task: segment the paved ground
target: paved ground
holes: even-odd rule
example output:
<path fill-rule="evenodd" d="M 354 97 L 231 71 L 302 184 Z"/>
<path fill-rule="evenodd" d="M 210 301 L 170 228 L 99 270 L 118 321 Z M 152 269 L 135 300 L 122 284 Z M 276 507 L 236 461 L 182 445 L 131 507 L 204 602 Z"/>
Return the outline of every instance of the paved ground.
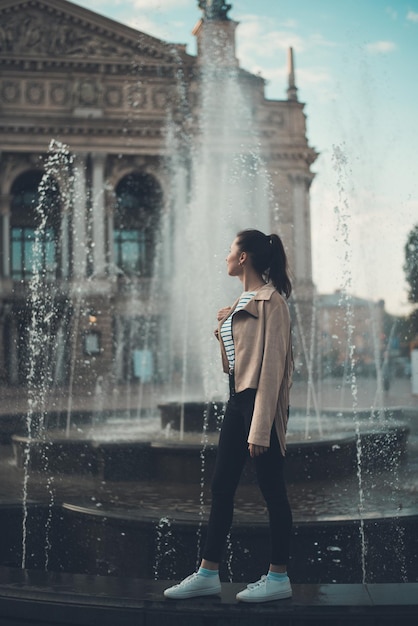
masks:
<path fill-rule="evenodd" d="M 293 626 L 316 623 L 355 626 L 370 624 L 388 626 L 396 621 L 410 625 L 418 623 L 417 583 L 385 585 L 295 585 L 294 600 L 253 607 L 237 605 L 234 598 L 239 585 L 225 584 L 220 602 L 209 599 L 197 600 L 187 604 L 162 602 L 163 582 L 67 575 L 24 571 L 17 569 L 0 568 L 0 623 L 6 625 L 50 624 L 55 626 L 59 623 L 78 624 L 158 623 L 172 626 L 201 623 L 243 625 L 248 623 L 271 624 L 280 619 Z M 405 407 L 413 441 L 418 442 L 418 397 L 411 394 L 410 381 L 403 379 L 394 380 L 388 393 L 376 395 L 376 380 L 359 379 L 353 391 L 336 380 L 327 380 L 315 388 L 317 404 L 324 408 L 349 408 L 356 404 L 358 408 Z M 11 446 L 0 446 L 0 502 L 4 503 L 22 496 L 22 472 L 12 463 Z M 118 409 L 136 408 L 138 398 L 142 396 L 142 406 L 153 406 L 158 395 L 146 389 L 117 387 L 108 397 L 100 398 L 100 404 Z M 91 493 L 104 488 L 104 484 L 96 478 L 86 476 L 74 482 L 74 477 L 62 478 L 62 484 L 56 484 L 58 501 L 60 491 L 67 496 L 84 488 Z M 0 416 L 27 412 L 28 400 L 21 392 L 1 389 Z M 305 382 L 295 382 L 292 393 L 292 406 L 304 409 L 307 404 L 314 405 L 314 395 Z M 98 400 L 76 392 L 71 402 L 72 410 L 92 410 Z M 67 410 L 68 399 L 57 394 L 49 399 L 52 410 Z M 41 495 L 42 485 L 31 479 L 31 495 L 36 499 Z M 124 485 L 118 483 L 114 494 L 115 502 L 123 498 Z M 132 489 L 128 484 L 127 493 L 132 500 Z"/>

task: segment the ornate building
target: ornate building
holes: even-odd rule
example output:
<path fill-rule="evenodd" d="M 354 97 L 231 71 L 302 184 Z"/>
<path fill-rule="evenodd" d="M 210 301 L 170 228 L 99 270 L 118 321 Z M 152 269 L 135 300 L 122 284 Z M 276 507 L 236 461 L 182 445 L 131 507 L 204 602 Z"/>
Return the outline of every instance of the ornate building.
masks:
<path fill-rule="evenodd" d="M 202 46 L 206 37 L 219 42 L 218 56 L 228 46 L 258 124 L 261 154 L 270 178 L 273 192 L 271 214 L 272 229 L 276 227 L 273 206 L 280 206 L 280 229 L 288 246 L 289 259 L 293 272 L 297 297 L 302 305 L 311 302 L 312 288 L 309 187 L 313 178 L 310 167 L 317 155 L 307 142 L 304 105 L 298 101 L 291 50 L 289 54 L 289 81 L 286 100 L 272 101 L 264 97 L 264 80 L 241 69 L 235 55 L 234 35 L 237 24 L 227 16 L 231 7 L 223 2 L 198 3 L 203 12 L 194 32 L 198 40 L 198 56 L 189 55 L 184 46 L 165 42 L 63 0 L 0 0 L 0 385 L 25 385 L 30 375 L 30 360 L 37 357 L 50 385 L 91 384 L 110 373 L 120 382 L 138 376 L 153 378 L 153 372 L 135 371 L 135 357 L 144 347 L 143 326 L 158 321 L 160 310 L 150 308 L 148 299 L 156 237 L 162 216 L 170 211 L 169 176 L 166 165 L 166 124 L 168 114 L 187 130 L 189 137 L 198 133 Z M 43 339 L 31 357 L 28 345 L 34 307 L 42 309 L 43 299 L 52 304 L 37 326 Z M 134 284 L 144 308 L 132 308 L 129 291 Z M 183 95 L 179 98 L 178 75 L 182 75 Z M 184 98 L 190 114 L 183 120 Z M 36 295 L 32 280 L 37 277 Z"/>

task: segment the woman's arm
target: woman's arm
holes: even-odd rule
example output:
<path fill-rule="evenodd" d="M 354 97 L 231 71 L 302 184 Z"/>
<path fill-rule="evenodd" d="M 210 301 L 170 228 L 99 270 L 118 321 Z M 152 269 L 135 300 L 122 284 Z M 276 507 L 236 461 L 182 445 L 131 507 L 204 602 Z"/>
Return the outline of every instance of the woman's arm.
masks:
<path fill-rule="evenodd" d="M 251 444 L 248 444 L 248 448 L 250 455 L 251 459 L 252 458 L 256 457 L 266 452 L 269 448 L 264 446 L 260 446 L 253 444 L 249 443 Z"/>
<path fill-rule="evenodd" d="M 254 410 L 248 439 L 248 443 L 261 447 L 269 447 L 271 430 L 277 410 L 280 391 L 285 369 L 287 353 L 289 349 L 290 335 L 290 317 L 286 302 L 280 298 L 266 303 L 264 322 L 265 326 L 263 356 L 255 400 Z"/>

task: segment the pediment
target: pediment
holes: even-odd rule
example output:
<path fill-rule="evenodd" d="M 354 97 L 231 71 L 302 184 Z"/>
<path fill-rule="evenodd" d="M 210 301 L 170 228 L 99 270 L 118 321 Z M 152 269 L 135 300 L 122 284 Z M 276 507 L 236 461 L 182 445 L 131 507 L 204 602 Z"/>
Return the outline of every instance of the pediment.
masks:
<path fill-rule="evenodd" d="M 183 46 L 174 46 L 165 42 L 100 15 L 65 0 L 0 0 L 0 58 L 63 59 L 76 61 L 85 60 L 99 62 L 130 62 L 142 58 L 148 62 L 175 63 L 179 56 L 193 58 L 186 54 Z"/>

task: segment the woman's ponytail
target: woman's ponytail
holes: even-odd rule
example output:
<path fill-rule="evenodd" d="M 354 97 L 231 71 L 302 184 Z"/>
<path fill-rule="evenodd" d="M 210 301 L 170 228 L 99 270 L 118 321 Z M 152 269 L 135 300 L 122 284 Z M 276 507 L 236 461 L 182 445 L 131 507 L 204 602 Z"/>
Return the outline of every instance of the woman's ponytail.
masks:
<path fill-rule="evenodd" d="M 259 273 L 267 280 L 272 282 L 277 291 L 287 298 L 291 295 L 292 287 L 288 272 L 287 258 L 282 241 L 277 234 L 266 235 L 258 230 L 243 230 L 237 234 L 239 248 L 243 252 L 247 252 L 251 258 L 252 264 L 255 270 Z"/>
<path fill-rule="evenodd" d="M 268 277 L 279 292 L 289 298 L 291 294 L 292 288 L 291 282 L 288 273 L 288 269 L 287 258 L 282 241 L 277 234 L 271 234 L 269 237 L 269 243 L 272 249 L 271 260 Z"/>

